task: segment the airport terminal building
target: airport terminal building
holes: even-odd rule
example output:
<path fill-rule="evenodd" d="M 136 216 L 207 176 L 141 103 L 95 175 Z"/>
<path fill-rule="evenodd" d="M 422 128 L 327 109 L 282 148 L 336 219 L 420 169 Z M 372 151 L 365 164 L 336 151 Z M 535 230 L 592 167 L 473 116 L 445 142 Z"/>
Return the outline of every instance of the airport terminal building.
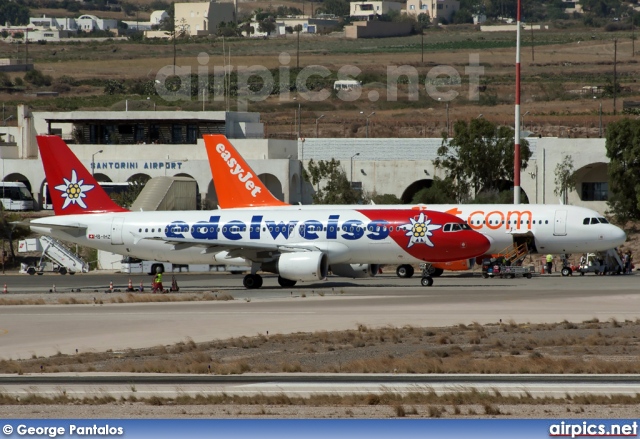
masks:
<path fill-rule="evenodd" d="M 39 159 L 36 134 L 55 134 L 61 136 L 87 168 L 92 170 L 97 180 L 104 182 L 124 182 L 161 176 L 175 176 L 190 177 L 196 180 L 202 208 L 215 208 L 218 202 L 202 138 L 203 134 L 225 134 L 276 197 L 291 204 L 311 204 L 313 188 L 301 178 L 302 165 L 311 160 L 340 160 L 348 178 L 364 191 L 380 194 L 394 194 L 408 204 L 414 194 L 431 183 L 436 176 L 445 176 L 432 165 L 442 140 L 438 138 L 325 138 L 290 140 L 265 138 L 259 113 L 203 111 L 106 111 L 31 112 L 27 106 L 20 106 L 14 125 L 0 127 L 0 147 L 3 182 L 21 181 L 25 183 L 41 206 L 46 179 Z M 521 173 L 521 186 L 530 203 L 555 204 L 560 201 L 554 193 L 555 168 L 567 155 L 572 157 L 577 179 L 568 199 L 570 204 L 591 208 L 604 213 L 608 194 L 607 158 L 604 139 L 528 138 L 532 154 L 527 168 Z"/>

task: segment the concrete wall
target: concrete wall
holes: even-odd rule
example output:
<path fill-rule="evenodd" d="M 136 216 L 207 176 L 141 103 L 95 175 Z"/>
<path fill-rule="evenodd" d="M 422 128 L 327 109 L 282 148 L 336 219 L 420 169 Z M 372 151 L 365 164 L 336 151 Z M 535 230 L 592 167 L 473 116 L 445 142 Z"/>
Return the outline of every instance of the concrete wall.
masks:
<path fill-rule="evenodd" d="M 484 25 L 480 27 L 480 30 L 484 32 L 505 32 L 507 31 L 512 32 L 516 32 L 517 28 L 517 24 L 507 24 L 505 25 Z M 546 30 L 550 29 L 548 25 L 522 25 L 522 30 L 526 30 L 530 31 L 532 27 L 534 30 Z"/>
<path fill-rule="evenodd" d="M 401 36 L 409 35 L 411 33 L 412 27 L 411 23 L 399 22 L 364 21 L 360 22 L 355 22 L 350 25 L 345 27 L 345 36 L 348 38 L 375 38 Z"/>

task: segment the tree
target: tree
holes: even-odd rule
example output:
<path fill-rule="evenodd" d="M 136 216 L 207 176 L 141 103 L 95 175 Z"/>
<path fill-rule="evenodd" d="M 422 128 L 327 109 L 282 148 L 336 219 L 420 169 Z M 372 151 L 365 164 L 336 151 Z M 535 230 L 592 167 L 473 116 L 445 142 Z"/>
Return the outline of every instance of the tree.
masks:
<path fill-rule="evenodd" d="M 122 192 L 115 192 L 110 196 L 117 204 L 125 208 L 130 208 L 133 203 L 139 195 L 143 189 L 148 179 L 143 178 L 139 178 L 130 182 L 126 190 Z"/>
<path fill-rule="evenodd" d="M 469 123 L 459 120 L 454 125 L 454 136 L 449 140 L 444 132 L 442 145 L 438 150 L 439 157 L 434 160 L 435 166 L 446 170 L 446 176 L 451 183 L 458 202 L 462 202 L 471 197 L 471 191 L 475 197 L 481 190 L 498 191 L 503 180 L 513 181 L 514 145 L 514 130 L 506 126 L 499 127 L 486 119 L 474 119 Z M 522 140 L 520 149 L 521 163 L 521 169 L 526 169 L 531 153 L 527 140 Z"/>
<path fill-rule="evenodd" d="M 269 35 L 276 29 L 276 25 L 274 19 L 270 17 L 259 22 L 259 31 L 265 33 Z"/>
<path fill-rule="evenodd" d="M 435 177 L 431 185 L 418 191 L 412 198 L 411 202 L 415 204 L 447 204 L 456 203 L 458 200 L 457 195 L 454 190 L 455 185 L 453 183 L 450 179 L 440 179 L 439 177 Z"/>
<path fill-rule="evenodd" d="M 640 121 L 625 118 L 619 121 L 611 123 L 607 126 L 606 135 L 606 152 L 609 159 L 608 171 L 609 179 L 609 197 L 608 201 L 610 212 L 618 222 L 623 223 L 627 221 L 640 219 L 640 184 L 637 177 L 640 173 L 640 163 L 638 159 L 640 155 Z"/>
<path fill-rule="evenodd" d="M 338 17 L 341 17 L 349 15 L 349 2 L 342 0 L 325 0 L 322 7 L 318 8 L 318 10 L 324 13 L 334 15 Z"/>
<path fill-rule="evenodd" d="M 20 226 L 16 227 L 12 222 L 23 220 L 17 213 L 7 213 L 3 208 L 0 212 L 0 239 L 9 241 L 10 260 L 15 260 L 15 254 L 13 242 L 27 237 L 30 232 L 29 228 Z"/>
<path fill-rule="evenodd" d="M 23 4 L 6 0 L 0 0 L 0 24 L 10 23 L 12 25 L 21 25 L 28 24 L 30 12 L 28 7 Z"/>
<path fill-rule="evenodd" d="M 362 204 L 363 200 L 363 196 L 361 192 L 353 189 L 345 173 L 338 160 L 333 159 L 330 161 L 319 160 L 317 164 L 314 160 L 310 160 L 308 164 L 308 173 L 305 169 L 304 178 L 312 184 L 316 189 L 313 199 L 315 204 Z"/>
<path fill-rule="evenodd" d="M 563 204 L 568 204 L 568 192 L 575 184 L 575 178 L 573 160 L 571 156 L 565 155 L 562 162 L 557 164 L 555 170 L 555 178 L 554 182 L 555 184 L 554 194 L 557 196 L 562 197 Z"/>
<path fill-rule="evenodd" d="M 125 87 L 123 82 L 119 80 L 115 79 L 110 79 L 106 81 L 104 89 L 104 93 L 110 95 L 121 94 L 125 93 Z"/>
<path fill-rule="evenodd" d="M 373 204 L 383 205 L 398 204 L 402 204 L 402 200 L 394 194 L 376 194 L 374 193 L 367 197 L 369 202 L 373 202 Z"/>

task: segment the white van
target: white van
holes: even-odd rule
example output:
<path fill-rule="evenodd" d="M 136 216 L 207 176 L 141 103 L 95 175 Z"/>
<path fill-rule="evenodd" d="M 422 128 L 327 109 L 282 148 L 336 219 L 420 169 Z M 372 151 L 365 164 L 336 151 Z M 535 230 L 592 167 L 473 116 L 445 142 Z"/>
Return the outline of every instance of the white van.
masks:
<path fill-rule="evenodd" d="M 353 80 L 336 80 L 333 86 L 334 90 L 341 91 L 350 91 L 354 90 L 359 89 L 363 86 L 362 85 L 361 81 Z"/>
<path fill-rule="evenodd" d="M 34 210 L 34 200 L 32 195 L 24 183 L 20 182 L 0 182 L 0 197 L 4 210 L 11 211 L 15 211 Z"/>

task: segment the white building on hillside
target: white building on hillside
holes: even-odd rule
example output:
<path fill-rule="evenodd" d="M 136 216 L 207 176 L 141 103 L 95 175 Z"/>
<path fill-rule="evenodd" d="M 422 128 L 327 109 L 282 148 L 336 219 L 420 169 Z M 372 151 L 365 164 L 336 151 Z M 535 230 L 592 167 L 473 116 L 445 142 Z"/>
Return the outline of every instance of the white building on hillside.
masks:
<path fill-rule="evenodd" d="M 208 2 L 184 3 L 174 3 L 175 12 L 174 16 L 176 26 L 184 26 L 189 35 L 194 36 L 216 34 L 218 26 L 221 22 L 233 22 L 236 20 L 235 13 L 235 7 L 233 3 L 221 3 L 214 1 Z"/>
<path fill-rule="evenodd" d="M 42 28 L 65 30 L 76 32 L 78 29 L 78 24 L 75 18 L 65 18 L 47 17 L 45 14 L 41 17 L 33 17 L 29 19 L 30 23 L 35 27 Z"/>
<path fill-rule="evenodd" d="M 406 9 L 406 13 L 409 15 L 416 16 L 423 13 L 427 14 L 431 19 L 434 24 L 444 21 L 449 22 L 452 20 L 454 13 L 460 9 L 460 2 L 457 0 L 407 0 Z"/>
<path fill-rule="evenodd" d="M 162 21 L 169 17 L 168 13 L 164 10 L 157 10 L 152 12 L 150 16 L 150 20 L 149 20 L 152 25 L 159 25 L 163 22 Z"/>
<path fill-rule="evenodd" d="M 380 0 L 373 1 L 354 1 L 350 2 L 350 17 L 360 20 L 373 20 L 377 16 L 388 13 L 393 10 L 400 12 L 403 6 L 403 3 Z"/>
<path fill-rule="evenodd" d="M 108 31 L 117 30 L 117 20 L 113 19 L 102 19 L 97 17 L 97 16 L 86 14 L 81 16 L 77 19 L 78 29 L 84 32 L 90 32 L 95 30 Z"/>

